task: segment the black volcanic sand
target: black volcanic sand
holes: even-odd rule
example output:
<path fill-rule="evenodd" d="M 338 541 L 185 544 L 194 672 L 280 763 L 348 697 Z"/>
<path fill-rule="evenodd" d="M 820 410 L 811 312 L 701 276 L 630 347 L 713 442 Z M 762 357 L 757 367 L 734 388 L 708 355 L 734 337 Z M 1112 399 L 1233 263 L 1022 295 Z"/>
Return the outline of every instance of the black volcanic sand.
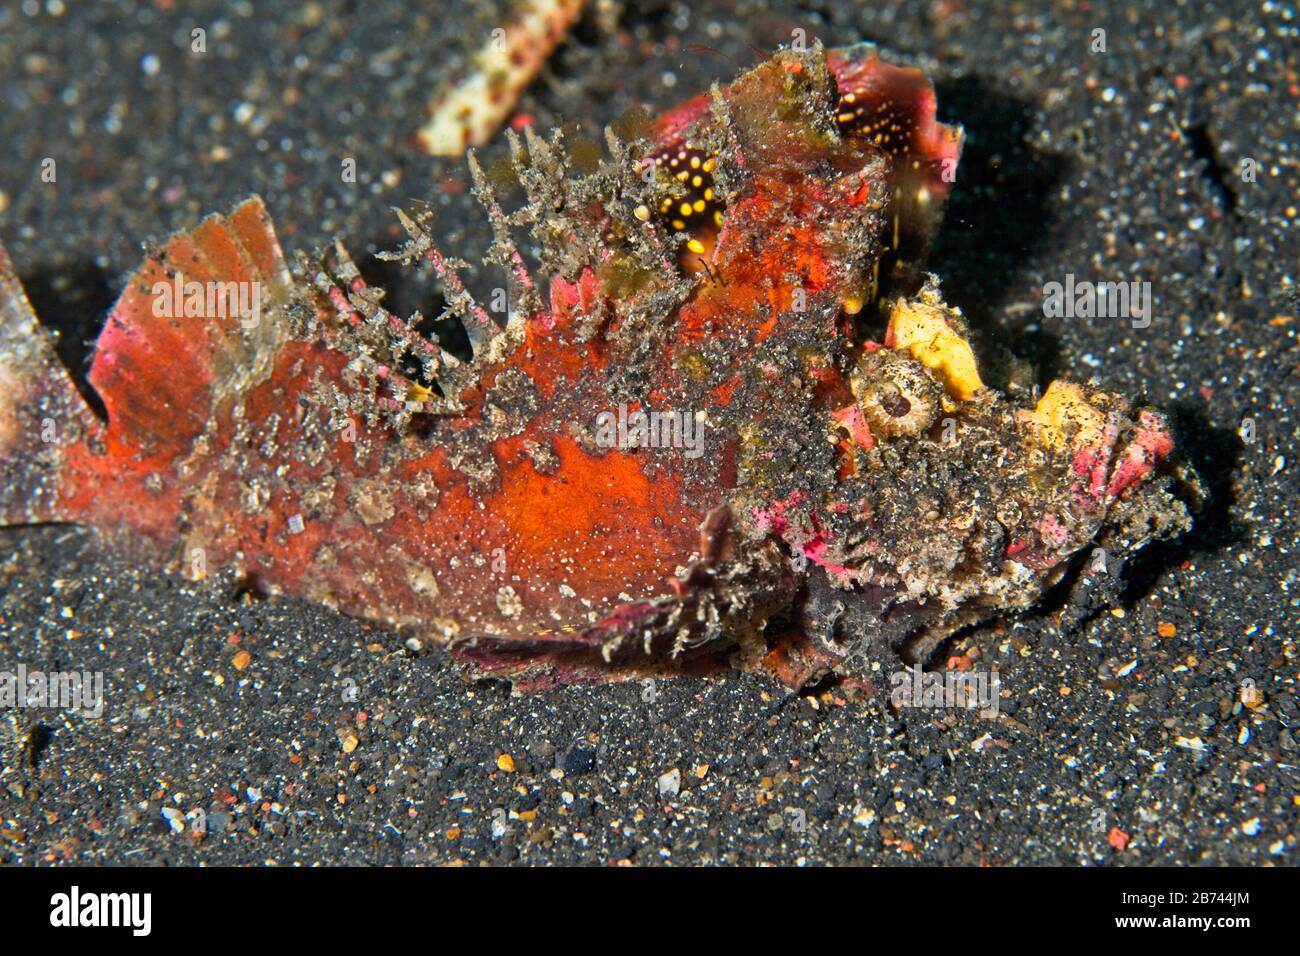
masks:
<path fill-rule="evenodd" d="M 983 627 L 955 646 L 998 664 L 1006 694 L 996 721 L 957 711 L 890 710 L 840 691 L 792 699 L 771 679 L 743 675 L 560 691 L 518 699 L 496 682 L 467 682 L 440 652 L 411 652 L 396 635 L 287 598 L 253 599 L 222 576 L 197 586 L 148 570 L 74 527 L 0 533 L 0 668 L 98 669 L 108 686 L 103 720 L 33 709 L 0 714 L 0 862 L 210 863 L 695 862 L 1147 863 L 1284 864 L 1296 862 L 1297 576 L 1297 336 L 1298 26 L 1276 3 L 1158 5 L 1139 11 L 1101 1 L 1046 13 L 1020 3 L 772 3 L 630 4 L 614 28 L 589 15 L 519 106 L 544 126 L 574 121 L 592 135 L 636 103 L 657 110 L 729 76 L 800 27 L 831 45 L 867 38 L 936 79 L 943 117 L 966 124 L 968 147 L 932 266 L 975 325 L 986 357 L 1029 361 L 1042 382 L 1059 373 L 1089 379 L 1169 408 L 1212 495 L 1189 536 L 1132 561 L 1113 603 L 1079 619 L 1058 599 L 1032 614 Z M 74 367 L 142 248 L 255 191 L 266 197 L 287 248 L 302 251 L 342 234 L 357 255 L 397 244 L 393 205 L 432 198 L 447 248 L 473 261 L 487 238 L 461 161 L 433 161 L 409 147 L 425 98 L 498 14 L 450 15 L 437 3 L 28 3 L 0 7 L 0 232 L 47 323 L 64 330 L 63 355 Z M 1116 320 L 1044 319 L 1042 285 L 1067 275 L 1152 282 L 1156 317 L 1145 331 Z M 437 310 L 437 294 L 413 276 L 394 287 L 398 309 Z M 207 811 L 207 837 L 174 832 L 163 810 Z M 207 54 L 188 51 L 192 27 L 207 29 Z M 1240 704 L 1249 679 L 1262 696 L 1253 712 Z M 355 157 L 359 183 L 341 182 L 340 163 Z M 57 183 L 39 181 L 43 158 L 57 160 Z M 1095 28 L 1106 29 L 1107 53 L 1088 50 Z M 1244 158 L 1257 162 L 1256 182 L 1241 179 Z"/>

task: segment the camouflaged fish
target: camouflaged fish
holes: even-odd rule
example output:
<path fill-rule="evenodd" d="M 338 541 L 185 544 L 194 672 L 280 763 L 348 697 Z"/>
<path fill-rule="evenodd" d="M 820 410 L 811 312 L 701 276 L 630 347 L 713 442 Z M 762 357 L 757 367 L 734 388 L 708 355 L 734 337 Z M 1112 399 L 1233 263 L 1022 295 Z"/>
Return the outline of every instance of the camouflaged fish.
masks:
<path fill-rule="evenodd" d="M 920 71 L 887 65 L 863 45 L 833 51 L 785 52 L 661 117 L 634 137 L 607 136 L 609 159 L 577 164 L 563 136 L 512 138 L 508 177 L 528 200 L 508 213 L 497 199 L 502 176 L 469 167 L 496 236 L 488 258 L 509 275 L 508 319 L 502 324 L 473 298 L 433 239 L 428 211 L 400 216 L 411 240 L 395 257 L 434 271 L 474 350 L 471 359 L 387 310 L 341 247 L 291 272 L 258 199 L 174 237 L 133 276 L 100 334 L 88 378 L 107 417 L 88 409 L 40 328 L 6 258 L 0 258 L 0 456 L 4 470 L 0 515 L 6 523 L 72 522 L 150 542 L 162 562 L 192 578 L 231 566 L 263 590 L 290 594 L 446 644 L 478 673 L 504 675 L 520 689 L 734 667 L 769 668 L 791 684 L 935 644 L 958 629 L 1032 603 L 1095 546 L 1121 556 L 1188 524 L 1163 472 L 1174 443 L 1164 417 L 1113 395 L 1058 381 L 1025 408 L 983 384 L 963 319 L 916 266 L 956 177 L 962 131 L 935 121 L 935 92 Z M 513 236 L 526 230 L 546 283 L 535 281 Z"/>

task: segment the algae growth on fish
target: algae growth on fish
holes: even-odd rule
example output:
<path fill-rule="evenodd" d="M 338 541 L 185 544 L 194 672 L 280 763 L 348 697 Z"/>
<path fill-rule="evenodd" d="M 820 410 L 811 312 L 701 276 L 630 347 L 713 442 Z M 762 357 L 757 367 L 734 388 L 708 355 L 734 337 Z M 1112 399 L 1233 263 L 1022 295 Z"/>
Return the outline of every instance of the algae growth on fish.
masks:
<path fill-rule="evenodd" d="M 950 190 L 959 187 L 960 129 L 936 122 L 934 90 L 920 71 L 888 65 L 866 44 L 834 51 L 786 52 L 664 115 L 628 139 L 608 135 L 608 158 L 574 172 L 563 136 L 512 138 L 511 177 L 528 201 L 503 210 L 496 185 L 469 157 L 476 190 L 495 232 L 489 260 L 509 275 L 511 309 L 504 327 L 467 290 L 426 209 L 400 215 L 411 240 L 393 257 L 433 272 L 474 351 L 470 359 L 420 331 L 422 317 L 393 315 L 341 246 L 290 269 L 259 199 L 172 238 L 134 275 L 106 320 L 87 379 L 105 413 L 93 415 L 59 361 L 0 252 L 0 379 L 10 400 L 0 417 L 1 516 L 6 523 L 78 522 L 113 540 L 147 541 L 161 566 L 193 578 L 232 567 L 261 589 L 300 597 L 446 644 L 476 672 L 506 676 L 520 689 L 737 667 L 769 669 L 792 685 L 887 658 L 923 656 L 958 629 L 1031 604 L 1096 548 L 1120 557 L 1188 526 L 1186 508 L 1169 490 L 1173 439 L 1164 417 L 1119 396 L 1059 380 L 1028 404 L 985 385 L 964 319 L 920 266 Z"/>

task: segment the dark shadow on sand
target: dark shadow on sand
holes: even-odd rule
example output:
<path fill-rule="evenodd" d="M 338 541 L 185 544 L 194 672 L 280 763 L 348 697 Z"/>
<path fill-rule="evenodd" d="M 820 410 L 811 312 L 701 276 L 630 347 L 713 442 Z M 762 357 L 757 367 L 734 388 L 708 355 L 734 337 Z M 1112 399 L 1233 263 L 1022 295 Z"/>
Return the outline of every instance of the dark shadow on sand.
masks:
<path fill-rule="evenodd" d="M 56 352 L 73 379 L 78 390 L 95 414 L 105 420 L 107 416 L 104 405 L 87 380 L 96 340 L 119 291 L 104 270 L 87 258 L 67 265 L 39 266 L 19 277 L 38 319 L 56 337 Z"/>
<path fill-rule="evenodd" d="M 1173 424 L 1178 448 L 1185 461 L 1194 469 L 1204 490 L 1204 499 L 1194 517 L 1191 530 L 1177 538 L 1147 546 L 1128 563 L 1124 588 L 1121 597 L 1124 606 L 1133 606 L 1168 571 L 1196 555 L 1209 555 L 1247 539 L 1247 529 L 1233 519 L 1231 512 L 1233 477 L 1246 449 L 1236 430 L 1213 426 L 1199 405 L 1184 401 L 1165 408 Z"/>
<path fill-rule="evenodd" d="M 1060 366 L 1058 341 L 1040 328 L 1028 329 L 1042 317 L 1038 300 L 1033 309 L 994 321 L 1005 308 L 1008 291 L 1025 265 L 1036 257 L 1060 220 L 1054 197 L 1070 166 L 1066 155 L 1043 150 L 1031 143 L 1037 109 L 1030 102 L 1008 95 L 980 76 L 967 76 L 937 83 L 940 120 L 965 126 L 966 138 L 955 185 L 949 197 L 943 220 L 924 268 L 941 276 L 946 300 L 962 309 L 994 367 L 993 385 L 997 385 L 998 352 L 1006 351 L 1031 368 L 1040 384 L 1055 376 Z"/>

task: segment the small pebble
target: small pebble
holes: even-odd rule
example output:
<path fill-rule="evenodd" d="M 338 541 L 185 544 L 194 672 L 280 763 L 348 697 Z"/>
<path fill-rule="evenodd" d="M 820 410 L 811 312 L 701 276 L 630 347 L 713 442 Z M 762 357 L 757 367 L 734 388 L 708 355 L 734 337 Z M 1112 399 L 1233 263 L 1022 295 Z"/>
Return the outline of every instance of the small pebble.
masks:
<path fill-rule="evenodd" d="M 679 793 L 681 781 L 681 771 L 675 768 L 659 776 L 658 781 L 657 780 L 658 792 L 661 796 L 674 796 Z"/>

